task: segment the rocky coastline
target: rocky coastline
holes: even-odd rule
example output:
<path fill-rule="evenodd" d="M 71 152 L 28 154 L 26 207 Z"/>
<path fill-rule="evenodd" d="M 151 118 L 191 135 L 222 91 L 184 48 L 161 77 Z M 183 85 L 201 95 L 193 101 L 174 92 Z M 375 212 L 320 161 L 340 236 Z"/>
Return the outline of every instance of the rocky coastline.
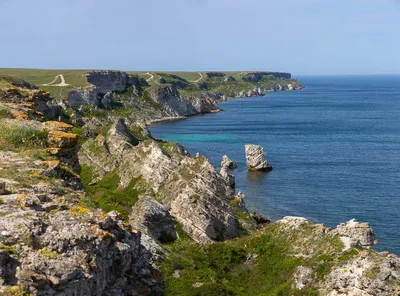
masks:
<path fill-rule="evenodd" d="M 1 76 L 0 110 L 0 295 L 56 295 L 60 296 L 113 295 L 338 295 L 400 295 L 400 259 L 392 254 L 375 252 L 371 247 L 378 242 L 369 224 L 351 220 L 332 229 L 300 217 L 286 217 L 272 224 L 266 218 L 248 211 L 245 204 L 245 194 L 235 192 L 234 163 L 227 157 L 223 158 L 222 169 L 219 173 L 205 156 L 192 156 L 180 144 L 154 139 L 146 128 L 148 123 L 219 111 L 215 97 L 205 93 L 239 80 L 218 72 L 209 72 L 200 92 L 192 84 L 176 75 L 162 75 L 158 85 L 151 86 L 143 79 L 118 71 L 96 71 L 87 73 L 88 87 L 71 91 L 64 101 L 55 100 L 49 94 L 22 80 Z M 251 72 L 240 78 L 246 83 L 264 83 L 265 88 L 238 91 L 235 95 L 258 95 L 268 89 L 293 90 L 303 88 L 289 73 Z M 248 169 L 271 170 L 261 147 L 252 145 L 248 149 Z M 232 97 L 232 90 L 227 89 L 223 96 Z"/>

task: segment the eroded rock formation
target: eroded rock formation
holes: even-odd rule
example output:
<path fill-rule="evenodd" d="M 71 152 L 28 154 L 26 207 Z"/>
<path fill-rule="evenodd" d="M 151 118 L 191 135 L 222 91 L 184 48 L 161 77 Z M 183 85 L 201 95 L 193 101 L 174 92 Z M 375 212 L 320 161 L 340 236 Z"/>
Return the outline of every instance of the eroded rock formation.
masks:
<path fill-rule="evenodd" d="M 127 148 L 122 150 L 113 151 L 102 144 L 93 140 L 83 145 L 79 154 L 81 163 L 92 167 L 96 175 L 105 175 L 116 168 L 120 179 L 120 186 L 126 188 L 133 178 L 142 178 L 154 192 L 162 203 L 169 208 L 169 212 L 182 226 L 185 231 L 195 240 L 201 243 L 209 243 L 235 237 L 238 235 L 238 226 L 235 219 L 235 213 L 229 202 L 234 198 L 230 180 L 223 177 L 205 157 L 190 157 L 187 152 L 178 145 L 166 145 L 151 139 L 140 142 L 137 146 L 132 146 L 125 137 L 115 137 L 111 140 L 112 131 L 120 134 L 129 132 L 125 126 L 125 130 L 111 129 L 107 137 L 102 142 L 107 143 L 107 147 L 111 145 Z"/>
<path fill-rule="evenodd" d="M 265 158 L 265 154 L 263 149 L 264 148 L 258 145 L 248 144 L 246 146 L 245 144 L 246 162 L 249 170 L 254 171 L 270 171 L 272 170 L 272 166 L 268 164 L 267 160 Z"/>
<path fill-rule="evenodd" d="M 224 155 L 221 162 L 221 168 L 229 169 L 233 169 L 237 167 L 236 163 L 235 163 L 226 155 Z"/>

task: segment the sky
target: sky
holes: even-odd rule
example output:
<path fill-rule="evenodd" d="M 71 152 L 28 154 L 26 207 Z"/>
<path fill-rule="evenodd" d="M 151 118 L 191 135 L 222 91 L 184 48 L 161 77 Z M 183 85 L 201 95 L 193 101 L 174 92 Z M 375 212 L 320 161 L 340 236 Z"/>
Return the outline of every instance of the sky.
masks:
<path fill-rule="evenodd" d="M 296 75 L 313 74 L 389 74 L 400 73 L 400 0 L 175 0 L 0 0 L 0 54 L 0 67 L 13 68 L 90 69 L 107 69 L 161 71 L 177 71 L 244 70 L 288 71 Z"/>

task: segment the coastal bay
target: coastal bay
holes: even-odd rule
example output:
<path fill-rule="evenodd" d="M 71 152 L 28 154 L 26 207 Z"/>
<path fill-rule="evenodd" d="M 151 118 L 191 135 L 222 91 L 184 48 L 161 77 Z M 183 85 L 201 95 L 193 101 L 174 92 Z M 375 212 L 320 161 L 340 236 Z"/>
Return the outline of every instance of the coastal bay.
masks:
<path fill-rule="evenodd" d="M 154 137 L 182 143 L 193 155 L 197 152 L 208 157 L 217 168 L 224 153 L 239 165 L 233 172 L 236 177 L 236 187 L 247 195 L 246 203 L 251 210 L 256 210 L 275 220 L 287 215 L 303 216 L 331 227 L 353 218 L 363 221 L 369 221 L 379 239 L 378 250 L 387 250 L 399 254 L 400 199 L 398 198 L 400 169 L 399 134 L 400 97 L 399 76 L 329 76 L 325 77 L 299 77 L 306 88 L 298 92 L 269 93 L 264 97 L 238 99 L 218 104 L 225 112 L 192 117 L 183 120 L 156 125 L 150 129 Z M 264 147 L 269 161 L 275 169 L 269 173 L 247 172 L 243 145 L 248 143 L 260 144 Z"/>

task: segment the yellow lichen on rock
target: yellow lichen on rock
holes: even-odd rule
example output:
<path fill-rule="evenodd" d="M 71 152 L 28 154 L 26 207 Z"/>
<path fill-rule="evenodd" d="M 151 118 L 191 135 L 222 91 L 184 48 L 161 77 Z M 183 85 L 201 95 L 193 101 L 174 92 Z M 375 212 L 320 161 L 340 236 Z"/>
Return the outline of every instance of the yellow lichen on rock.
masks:
<path fill-rule="evenodd" d="M 57 148 L 65 148 L 75 146 L 77 143 L 78 138 L 77 134 L 72 133 L 68 133 L 60 131 L 50 131 L 48 135 L 48 142 L 53 145 Z"/>
<path fill-rule="evenodd" d="M 10 110 L 11 115 L 16 119 L 19 120 L 28 120 L 29 118 L 29 117 L 28 113 L 24 111 Z"/>
<path fill-rule="evenodd" d="M 51 131 L 70 132 L 72 131 L 73 127 L 72 125 L 63 122 L 57 121 L 47 121 L 42 123 L 44 129 L 48 130 L 49 132 Z"/>

